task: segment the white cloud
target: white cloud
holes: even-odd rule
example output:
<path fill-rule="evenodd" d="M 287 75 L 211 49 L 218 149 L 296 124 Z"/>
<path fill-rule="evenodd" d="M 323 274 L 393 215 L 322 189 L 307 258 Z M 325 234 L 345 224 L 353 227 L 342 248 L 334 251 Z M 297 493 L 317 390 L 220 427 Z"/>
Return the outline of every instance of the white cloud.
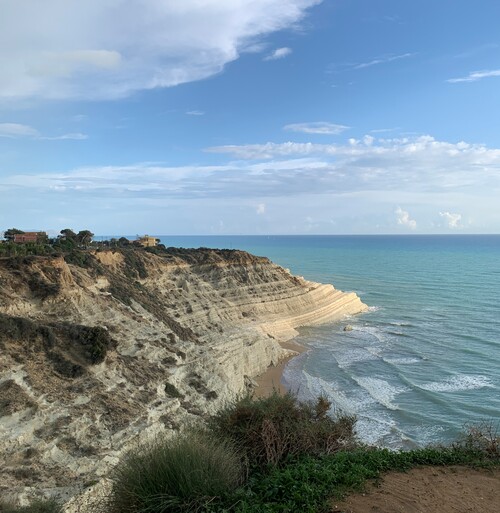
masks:
<path fill-rule="evenodd" d="M 42 136 L 38 137 L 38 139 L 47 140 L 84 140 L 88 139 L 88 135 L 81 133 L 68 133 L 58 136 Z"/>
<path fill-rule="evenodd" d="M 313 122 L 309 123 L 299 123 L 289 124 L 284 126 L 284 130 L 296 132 L 300 132 L 310 134 L 318 134 L 333 135 L 337 135 L 350 128 L 350 127 L 338 124 L 334 124 L 329 122 Z"/>
<path fill-rule="evenodd" d="M 15 138 L 25 138 L 43 140 L 83 140 L 88 138 L 87 134 L 77 133 L 70 133 L 57 136 L 44 136 L 36 129 L 28 125 L 13 123 L 0 123 L 0 137 Z"/>
<path fill-rule="evenodd" d="M 387 128 L 375 129 L 369 131 L 372 133 L 376 133 L 374 134 L 381 133 L 386 133 L 393 132 L 401 129 L 399 128 L 401 127 L 395 127 L 393 128 Z"/>
<path fill-rule="evenodd" d="M 265 214 L 266 210 L 266 204 L 264 203 L 259 203 L 257 206 L 256 212 L 258 215 L 262 215 Z"/>
<path fill-rule="evenodd" d="M 191 110 L 186 112 L 186 115 L 195 116 L 202 116 L 206 113 L 204 111 L 196 110 Z"/>
<path fill-rule="evenodd" d="M 0 123 L 0 137 L 16 138 L 25 137 L 35 138 L 40 135 L 38 131 L 31 126 L 15 123 Z"/>
<path fill-rule="evenodd" d="M 31 76 L 43 78 L 59 77 L 68 78 L 75 74 L 84 73 L 94 70 L 113 70 L 120 67 L 122 58 L 118 52 L 105 50 L 79 50 L 81 51 L 44 52 L 39 60 L 30 64 L 27 71 Z"/>
<path fill-rule="evenodd" d="M 447 223 L 449 228 L 454 229 L 462 228 L 460 222 L 461 224 L 462 215 L 457 213 L 443 212 L 439 212 L 440 216 L 444 218 Z"/>
<path fill-rule="evenodd" d="M 281 59 L 286 57 L 292 53 L 292 49 L 287 47 L 284 47 L 276 49 L 270 54 L 268 55 L 263 59 L 266 61 L 276 60 Z"/>
<path fill-rule="evenodd" d="M 50 173 L 4 174 L 1 186 L 4 192 L 21 188 L 36 198 L 45 193 L 59 196 L 64 191 L 64 198 L 89 197 L 123 200 L 127 198 L 148 201 L 212 201 L 216 205 L 246 200 L 256 214 L 267 209 L 267 198 L 279 198 L 294 206 L 288 211 L 290 216 L 306 200 L 309 208 L 317 204 L 315 198 L 325 198 L 323 205 L 335 204 L 340 197 L 350 197 L 360 206 L 367 197 L 372 204 L 385 205 L 411 204 L 418 217 L 420 230 L 426 230 L 446 198 L 447 210 L 474 217 L 474 226 L 479 228 L 482 219 L 500 218 L 495 205 L 500 194 L 500 149 L 465 143 L 453 143 L 438 141 L 429 136 L 410 139 L 357 139 L 334 145 L 295 143 L 224 147 L 216 150 L 236 155 L 238 160 L 207 166 L 184 165 L 175 167 L 149 163 L 143 163 L 127 166 L 101 166 L 71 169 L 63 173 Z M 401 208 L 398 219 L 408 228 L 412 228 L 414 219 Z M 380 225 L 391 230 L 391 218 L 377 219 Z M 370 224 L 365 224 L 363 229 L 370 233 Z M 358 223 L 353 214 L 349 223 Z M 367 223 L 376 221 L 370 217 Z"/>
<path fill-rule="evenodd" d="M 491 70 L 477 71 L 471 72 L 468 76 L 459 78 L 448 79 L 447 82 L 451 83 L 472 82 L 480 80 L 485 78 L 496 77 L 500 77 L 500 69 L 495 70 Z"/>
<path fill-rule="evenodd" d="M 398 207 L 395 212 L 395 213 L 397 217 L 397 223 L 400 225 L 406 226 L 412 230 L 415 230 L 417 226 L 417 222 L 414 220 L 410 218 L 410 216 L 409 212 L 404 210 L 399 207 Z"/>
<path fill-rule="evenodd" d="M 7 101 L 35 98 L 56 99 L 100 99 L 124 97 L 138 90 L 166 87 L 202 79 L 220 72 L 226 64 L 238 58 L 241 53 L 256 47 L 270 33 L 297 26 L 310 7 L 319 4 L 322 0 L 182 0 L 97 0 L 75 1 L 45 0 L 41 2 L 29 2 L 29 12 L 25 3 L 18 0 L 2 0 L 2 14 L 0 20 L 0 99 Z M 284 49 L 278 49 L 278 57 Z"/>
<path fill-rule="evenodd" d="M 373 66 L 377 65 L 384 64 L 404 59 L 415 56 L 415 53 L 403 53 L 405 54 L 393 55 L 389 55 L 380 57 L 367 62 L 357 64 L 352 67 L 355 69 L 362 69 Z"/>

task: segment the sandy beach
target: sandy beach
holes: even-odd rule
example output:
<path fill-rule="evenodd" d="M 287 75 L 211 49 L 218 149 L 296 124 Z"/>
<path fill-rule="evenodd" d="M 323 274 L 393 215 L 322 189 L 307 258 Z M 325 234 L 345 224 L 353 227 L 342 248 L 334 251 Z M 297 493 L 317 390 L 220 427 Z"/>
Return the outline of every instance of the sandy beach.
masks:
<path fill-rule="evenodd" d="M 254 379 L 258 385 L 254 391 L 254 397 L 266 397 L 272 394 L 273 390 L 276 390 L 283 394 L 288 391 L 282 383 L 282 377 L 285 366 L 289 361 L 297 355 L 293 355 L 280 361 L 278 365 L 269 367 L 266 372 Z M 283 348 L 295 351 L 300 354 L 308 350 L 307 348 L 299 344 L 292 341 L 280 342 L 280 344 Z"/>

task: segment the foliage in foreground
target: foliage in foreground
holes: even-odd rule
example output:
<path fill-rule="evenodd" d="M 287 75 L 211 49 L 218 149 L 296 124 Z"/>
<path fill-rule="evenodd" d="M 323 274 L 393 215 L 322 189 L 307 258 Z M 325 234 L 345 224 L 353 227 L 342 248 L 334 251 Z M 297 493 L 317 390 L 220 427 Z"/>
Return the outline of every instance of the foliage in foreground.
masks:
<path fill-rule="evenodd" d="M 256 473 L 251 476 L 246 486 L 219 504 L 211 504 L 205 511 L 218 512 L 251 513 L 318 513 L 328 510 L 332 498 L 339 498 L 348 492 L 362 490 L 367 480 L 379 478 L 384 471 L 405 471 L 420 465 L 440 466 L 445 465 L 463 465 L 482 466 L 499 465 L 500 461 L 492 461 L 483 454 L 462 449 L 430 448 L 404 452 L 395 452 L 384 449 L 362 449 L 320 457 L 306 456 L 289 462 L 281 467 L 275 467 L 266 473 Z"/>
<path fill-rule="evenodd" d="M 271 396 L 257 399 L 246 397 L 215 415 L 209 423 L 210 427 L 218 437 L 227 438 L 245 450 L 249 461 L 253 465 L 279 464 L 287 458 L 306 454 L 311 455 L 333 454 L 338 451 L 355 447 L 357 443 L 354 431 L 355 417 L 346 415 L 335 417 L 329 415 L 331 403 L 321 396 L 315 403 L 302 403 L 292 394 L 279 395 L 276 391 Z"/>
<path fill-rule="evenodd" d="M 117 466 L 113 479 L 113 490 L 106 513 L 163 513 L 174 512 L 223 513 L 319 513 L 327 511 L 332 498 L 338 498 L 349 492 L 361 490 L 368 479 L 378 479 L 386 471 L 405 471 L 420 465 L 440 466 L 447 465 L 462 465 L 488 467 L 500 465 L 500 436 L 490 425 L 472 426 L 462 438 L 450 447 L 435 447 L 399 452 L 356 445 L 353 433 L 354 420 L 329 419 L 326 414 L 330 405 L 322 399 L 311 405 L 300 404 L 293 396 L 275 394 L 269 398 L 254 400 L 247 398 L 228 408 L 212 419 L 210 432 L 191 432 L 169 440 L 161 439 L 133 451 Z M 243 481 L 242 459 L 251 463 L 247 481 Z M 239 455 L 233 448 L 236 442 L 243 451 Z M 296 442 L 301 450 L 293 448 Z"/>
<path fill-rule="evenodd" d="M 199 511 L 213 500 L 227 494 L 242 484 L 244 475 L 241 457 L 230 443 L 216 439 L 206 431 L 190 431 L 170 439 L 162 437 L 131 450 L 122 460 L 112 475 L 112 489 L 107 510 L 108 513 L 159 513 Z"/>

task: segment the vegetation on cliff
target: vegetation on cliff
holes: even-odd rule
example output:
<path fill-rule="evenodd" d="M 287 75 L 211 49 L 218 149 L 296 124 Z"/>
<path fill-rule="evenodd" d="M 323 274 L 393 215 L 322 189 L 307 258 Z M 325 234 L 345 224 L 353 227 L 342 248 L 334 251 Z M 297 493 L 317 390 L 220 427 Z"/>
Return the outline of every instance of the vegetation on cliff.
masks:
<path fill-rule="evenodd" d="M 328 415 L 330 404 L 322 397 L 314 404 L 302 404 L 291 394 L 281 395 L 275 394 L 268 398 L 254 399 L 247 397 L 230 406 L 209 420 L 209 431 L 188 433 L 166 441 L 162 440 L 135 448 L 124 457 L 112 475 L 112 491 L 105 509 L 111 512 L 136 513 L 200 512 L 269 513 L 318 513 L 329 510 L 330 501 L 352 491 L 362 490 L 367 480 L 379 478 L 382 473 L 393 470 L 406 471 L 417 466 L 463 465 L 489 467 L 500 465 L 500 437 L 486 426 L 470 429 L 463 439 L 448 447 L 435 447 L 399 452 L 365 446 L 356 439 L 354 418 L 341 416 L 333 418 Z M 245 481 L 242 472 L 243 465 L 247 469 Z"/>

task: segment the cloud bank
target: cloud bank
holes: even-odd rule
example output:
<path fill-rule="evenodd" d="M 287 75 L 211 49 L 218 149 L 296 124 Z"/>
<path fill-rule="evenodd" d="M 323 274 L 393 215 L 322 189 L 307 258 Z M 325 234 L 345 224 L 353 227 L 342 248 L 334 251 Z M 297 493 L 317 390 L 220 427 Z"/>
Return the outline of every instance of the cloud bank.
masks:
<path fill-rule="evenodd" d="M 454 143 L 439 141 L 429 136 L 398 139 L 377 139 L 367 136 L 359 140 L 351 139 L 342 144 L 286 143 L 272 143 L 208 148 L 211 152 L 228 155 L 236 159 L 217 165 L 171 167 L 144 163 L 126 166 L 110 166 L 78 168 L 62 173 L 50 173 L 6 176 L 2 181 L 3 187 L 19 187 L 46 190 L 93 192 L 111 195 L 137 195 L 147 197 L 195 198 L 253 198 L 257 204 L 263 203 L 263 198 L 272 196 L 293 197 L 309 194 L 349 194 L 373 191 L 383 197 L 392 191 L 410 195 L 465 194 L 472 190 L 477 194 L 500 194 L 500 149 L 460 142 Z"/>
<path fill-rule="evenodd" d="M 27 3 L 16 0 L 3 0 L 0 22 L 0 98 L 5 101 L 25 98 L 64 99 L 98 99 L 121 98 L 139 90 L 166 87 L 202 79 L 220 72 L 226 64 L 238 58 L 241 52 L 256 45 L 261 39 L 274 32 L 296 26 L 310 8 L 322 0 L 150 0 L 66 0 L 47 0 Z M 283 57 L 287 49 L 277 49 L 276 58 Z"/>
<path fill-rule="evenodd" d="M 0 183 L 0 215 L 19 224 L 19 215 L 24 215 L 27 223 L 31 218 L 46 219 L 49 214 L 58 219 L 61 211 L 77 212 L 81 223 L 103 225 L 105 218 L 110 225 L 124 223 L 123 215 L 137 231 L 154 222 L 160 231 L 165 229 L 165 220 L 175 220 L 170 229 L 188 233 L 193 228 L 209 233 L 215 218 L 224 219 L 226 233 L 254 233 L 259 230 L 270 233 L 337 233 L 401 233 L 401 230 L 439 233 L 444 224 L 452 231 L 462 227 L 462 218 L 468 218 L 467 230 L 480 233 L 498 232 L 500 217 L 497 206 L 500 193 L 500 149 L 460 142 L 439 141 L 429 136 L 397 139 L 380 139 L 368 136 L 360 139 L 349 139 L 339 144 L 289 143 L 271 143 L 211 148 L 220 155 L 221 162 L 213 165 L 190 165 L 170 166 L 153 163 L 83 167 L 56 172 L 5 174 Z M 443 224 L 436 223 L 437 215 Z"/>

